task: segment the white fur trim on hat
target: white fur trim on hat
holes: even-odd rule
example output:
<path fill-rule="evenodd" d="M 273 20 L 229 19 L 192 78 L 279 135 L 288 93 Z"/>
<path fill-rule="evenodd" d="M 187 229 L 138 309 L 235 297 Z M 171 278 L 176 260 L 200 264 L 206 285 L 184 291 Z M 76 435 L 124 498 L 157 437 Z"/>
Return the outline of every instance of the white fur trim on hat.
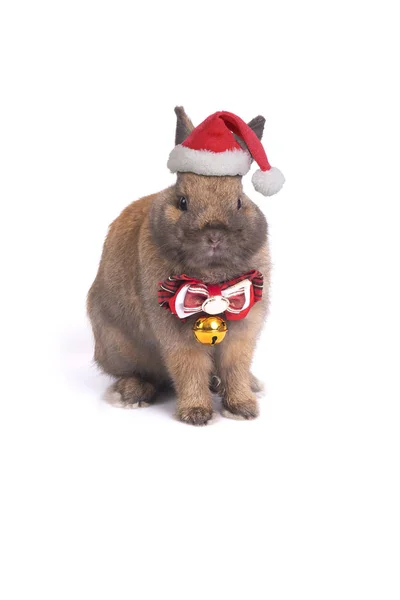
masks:
<path fill-rule="evenodd" d="M 195 150 L 182 145 L 178 145 L 171 151 L 167 165 L 172 173 L 179 172 L 192 172 L 200 175 L 213 176 L 227 176 L 244 175 L 249 171 L 251 164 L 251 156 L 247 151 L 240 149 L 227 150 L 223 152 L 213 152 L 206 150 Z"/>
<path fill-rule="evenodd" d="M 262 171 L 259 169 L 253 174 L 252 178 L 252 182 L 255 189 L 257 191 L 265 196 L 270 196 L 276 194 L 282 187 L 285 181 L 285 179 L 281 171 L 277 168 L 271 167 L 272 168 L 266 171 Z"/>

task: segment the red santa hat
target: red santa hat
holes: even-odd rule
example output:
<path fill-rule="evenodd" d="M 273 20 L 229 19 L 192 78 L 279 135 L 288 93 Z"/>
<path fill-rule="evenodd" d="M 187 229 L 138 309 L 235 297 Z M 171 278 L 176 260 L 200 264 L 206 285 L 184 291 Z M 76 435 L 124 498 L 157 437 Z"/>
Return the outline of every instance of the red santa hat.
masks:
<path fill-rule="evenodd" d="M 172 173 L 179 172 L 189 172 L 209 176 L 244 176 L 250 169 L 252 158 L 260 168 L 253 174 L 252 181 L 255 190 L 266 196 L 270 196 L 278 192 L 286 181 L 280 170 L 270 166 L 263 146 L 254 131 L 241 119 L 233 113 L 223 111 L 219 111 L 210 116 L 191 132 L 182 144 L 177 145 L 170 154 L 168 162 L 168 167 Z M 245 143 L 248 150 L 243 149 L 236 140 L 233 134 L 240 137 Z"/>

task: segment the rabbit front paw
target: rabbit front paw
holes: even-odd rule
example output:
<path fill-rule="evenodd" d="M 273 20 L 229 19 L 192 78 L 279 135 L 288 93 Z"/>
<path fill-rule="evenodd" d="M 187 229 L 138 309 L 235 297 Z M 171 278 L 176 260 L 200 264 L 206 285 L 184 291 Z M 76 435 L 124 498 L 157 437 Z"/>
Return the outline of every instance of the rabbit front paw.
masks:
<path fill-rule="evenodd" d="M 251 420 L 256 418 L 259 414 L 258 402 L 254 396 L 250 396 L 246 398 L 233 398 L 227 397 L 223 398 L 222 407 L 223 405 L 222 415 L 229 418 L 241 420 Z"/>
<path fill-rule="evenodd" d="M 191 406 L 189 407 L 180 407 L 178 410 L 178 418 L 182 421 L 186 423 L 198 426 L 206 425 L 212 418 L 213 414 L 212 408 L 205 407 L 201 406 Z"/>

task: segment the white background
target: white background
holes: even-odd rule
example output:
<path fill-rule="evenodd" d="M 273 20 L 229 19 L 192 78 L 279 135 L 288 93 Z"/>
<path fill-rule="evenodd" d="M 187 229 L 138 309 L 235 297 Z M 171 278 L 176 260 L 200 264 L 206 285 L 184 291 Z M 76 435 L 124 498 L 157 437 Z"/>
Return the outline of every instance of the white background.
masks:
<path fill-rule="evenodd" d="M 0 13 L 1 102 L 0 121 L 2 318 L 1 467 L 1 596 L 4 600 L 244 599 L 255 600 L 400 599 L 399 386 L 399 163 L 398 24 L 394 2 L 205 2 L 2 1 Z M 267 117 L 264 142 L 270 161 L 284 172 L 288 181 L 278 195 L 267 199 L 255 193 L 247 176 L 245 188 L 267 215 L 274 268 L 271 313 L 256 355 L 254 369 L 267 386 L 259 420 L 241 423 L 219 417 L 207 428 L 193 428 L 175 421 L 173 398 L 144 410 L 126 411 L 109 407 L 100 398 L 109 381 L 91 365 L 92 338 L 85 314 L 85 295 L 94 277 L 108 224 L 133 200 L 174 183 L 165 165 L 174 140 L 175 104 L 183 104 L 196 125 L 215 110 L 231 110 L 247 120 L 260 113 Z"/>

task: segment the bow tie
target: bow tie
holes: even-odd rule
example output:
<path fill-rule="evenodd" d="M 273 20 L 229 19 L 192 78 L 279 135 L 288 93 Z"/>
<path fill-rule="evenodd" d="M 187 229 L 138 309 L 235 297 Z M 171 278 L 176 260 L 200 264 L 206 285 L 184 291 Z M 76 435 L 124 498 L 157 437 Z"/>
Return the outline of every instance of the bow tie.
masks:
<path fill-rule="evenodd" d="M 210 315 L 217 315 L 225 312 L 227 320 L 238 320 L 244 318 L 254 304 L 262 299 L 263 283 L 263 277 L 260 272 L 255 270 L 231 280 L 217 285 L 208 285 L 196 279 L 191 278 L 185 275 L 171 276 L 166 280 L 159 283 L 158 298 L 159 305 L 168 310 L 181 319 L 185 319 L 197 313 L 204 312 Z"/>

